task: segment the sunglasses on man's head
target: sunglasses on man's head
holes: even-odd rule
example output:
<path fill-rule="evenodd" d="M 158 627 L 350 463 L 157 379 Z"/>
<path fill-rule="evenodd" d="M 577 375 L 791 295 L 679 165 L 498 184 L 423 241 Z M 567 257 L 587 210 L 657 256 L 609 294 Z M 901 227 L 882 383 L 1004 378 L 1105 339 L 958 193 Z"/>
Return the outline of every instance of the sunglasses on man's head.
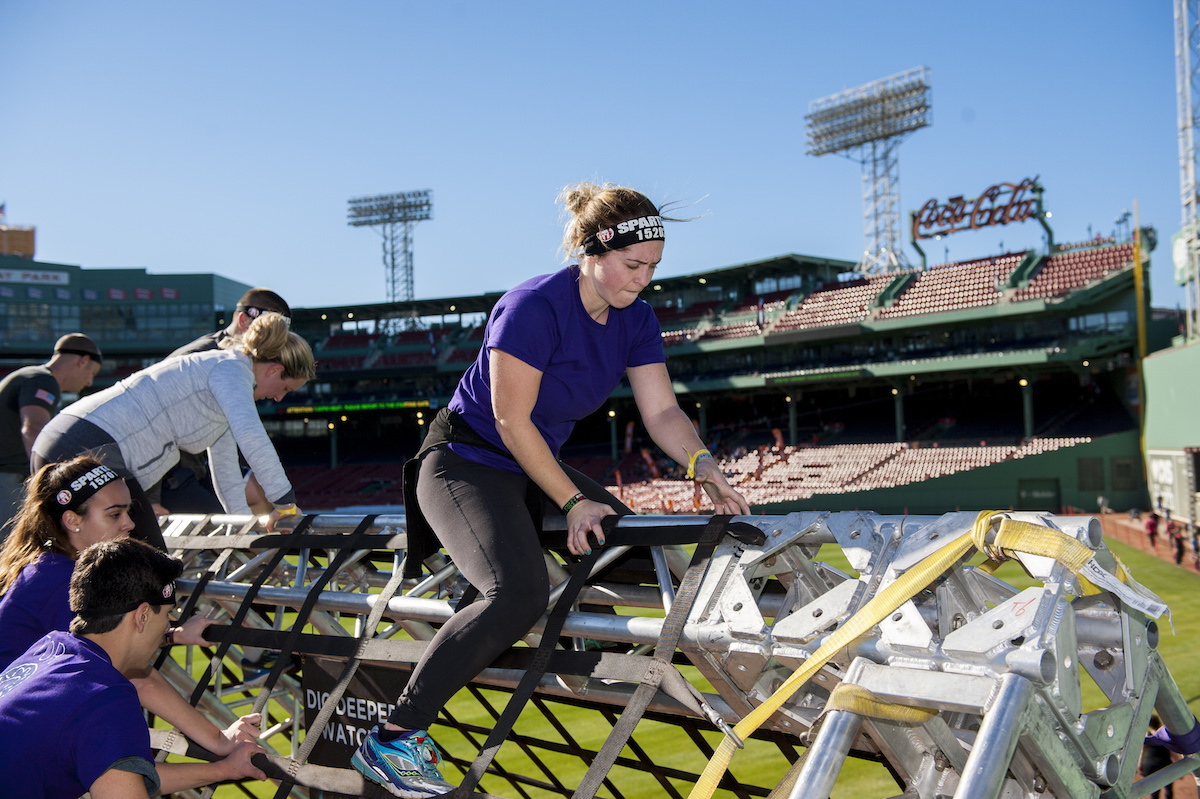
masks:
<path fill-rule="evenodd" d="M 236 310 L 245 314 L 253 319 L 265 313 L 271 312 L 270 309 L 266 309 L 254 306 L 237 306 Z M 283 318 L 290 329 L 291 320 L 290 316 L 283 313 L 279 313 Z"/>

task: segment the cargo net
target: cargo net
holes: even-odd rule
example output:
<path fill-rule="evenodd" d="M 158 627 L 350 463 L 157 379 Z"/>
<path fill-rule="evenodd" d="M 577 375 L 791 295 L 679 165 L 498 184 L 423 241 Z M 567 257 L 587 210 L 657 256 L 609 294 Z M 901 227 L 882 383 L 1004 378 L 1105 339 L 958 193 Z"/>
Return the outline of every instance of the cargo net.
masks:
<path fill-rule="evenodd" d="M 579 559 L 567 553 L 561 519 L 546 520 L 545 563 L 553 589 L 547 613 L 527 635 L 454 697 L 430 731 L 445 756 L 443 776 L 460 787 L 453 796 L 542 797 L 828 797 L 849 757 L 873 761 L 884 785 L 869 796 L 931 799 L 997 797 L 1118 798 L 1142 796 L 1200 767 L 1200 728 L 1157 652 L 1158 624 L 1170 611 L 1108 551 L 1095 518 L 1007 512 L 953 513 L 940 516 L 886 516 L 857 512 L 801 512 L 782 516 L 715 517 L 643 516 L 611 517 L 606 545 Z M 373 726 L 383 722 L 436 628 L 476 594 L 442 552 L 427 558 L 421 579 L 401 580 L 406 541 L 402 516 L 307 516 L 292 530 L 267 535 L 253 518 L 170 516 L 164 531 L 168 545 L 187 565 L 178 587 L 186 615 L 203 614 L 218 621 L 206 634 L 213 648 L 175 648 L 160 662 L 165 675 L 221 728 L 250 711 L 262 713 L 261 739 L 269 755 L 256 761 L 276 784 L 222 786 L 220 796 L 391 796 L 349 767 L 350 755 Z M 1151 713 L 1164 722 L 1158 737 L 1184 759 L 1134 782 Z M 212 759 L 211 755 L 151 718 L 151 740 L 160 753 Z M 1085 712 L 1083 680 L 1102 702 Z"/>

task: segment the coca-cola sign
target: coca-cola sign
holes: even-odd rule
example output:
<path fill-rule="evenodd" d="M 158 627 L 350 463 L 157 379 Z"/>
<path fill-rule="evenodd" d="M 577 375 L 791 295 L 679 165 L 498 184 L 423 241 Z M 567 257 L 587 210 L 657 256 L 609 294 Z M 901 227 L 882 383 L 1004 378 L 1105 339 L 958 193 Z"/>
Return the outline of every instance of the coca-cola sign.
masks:
<path fill-rule="evenodd" d="M 945 204 L 940 204 L 936 198 L 931 199 L 912 216 L 912 236 L 913 240 L 1006 224 L 1025 221 L 1034 216 L 1037 210 L 1037 201 L 1032 192 L 1041 191 L 1036 178 L 1026 179 L 1017 184 L 1001 183 L 990 186 L 976 198 L 968 200 L 960 196 L 950 197 Z"/>

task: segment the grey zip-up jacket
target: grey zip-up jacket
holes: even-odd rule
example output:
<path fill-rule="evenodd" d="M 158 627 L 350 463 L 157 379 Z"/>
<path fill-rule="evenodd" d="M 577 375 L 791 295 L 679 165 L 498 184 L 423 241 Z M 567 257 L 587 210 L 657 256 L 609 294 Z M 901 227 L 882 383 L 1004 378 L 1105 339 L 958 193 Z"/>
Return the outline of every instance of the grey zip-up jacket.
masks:
<path fill-rule="evenodd" d="M 244 353 L 227 350 L 214 350 L 163 361 L 139 372 L 98 393 L 83 398 L 60 412 L 95 424 L 115 439 L 128 469 L 143 487 L 153 486 L 179 462 L 179 451 L 197 454 L 207 449 L 216 493 L 227 513 L 249 514 L 238 458 L 239 448 L 269 498 L 278 507 L 294 503 L 294 493 L 257 412 L 253 395 L 255 384 L 251 360 Z"/>

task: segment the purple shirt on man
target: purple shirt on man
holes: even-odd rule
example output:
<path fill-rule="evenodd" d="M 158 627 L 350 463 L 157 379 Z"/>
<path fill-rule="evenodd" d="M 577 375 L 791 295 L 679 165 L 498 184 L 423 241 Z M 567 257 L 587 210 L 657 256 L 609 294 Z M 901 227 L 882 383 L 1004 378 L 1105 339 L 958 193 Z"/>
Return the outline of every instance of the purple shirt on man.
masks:
<path fill-rule="evenodd" d="M 77 799 L 111 767 L 143 775 L 149 794 L 156 793 L 159 784 L 149 743 L 149 735 L 134 686 L 113 665 L 107 653 L 94 641 L 58 631 L 47 634 L 0 674 L 0 775 L 0 796 L 51 799 Z"/>
<path fill-rule="evenodd" d="M 610 308 L 605 325 L 597 322 L 585 311 L 579 292 L 578 267 L 572 266 L 551 274 L 533 278 L 508 291 L 494 308 L 486 326 L 480 353 L 459 383 L 450 405 L 481 437 L 505 451 L 495 424 L 490 383 L 490 348 L 496 348 L 543 372 L 531 419 L 556 457 L 578 421 L 599 409 L 619 383 L 626 368 L 665 362 L 660 326 L 650 305 L 639 299 L 623 309 Z M 470 460 L 520 475 L 521 469 L 514 461 L 470 445 L 452 444 L 450 449 Z"/>
<path fill-rule="evenodd" d="M 69 605 L 69 585 L 75 562 L 66 556 L 56 552 L 44 552 L 32 563 L 25 567 L 9 589 L 0 600 L 0 669 L 4 669 L 15 659 L 50 631 L 67 631 L 74 616 Z"/>

